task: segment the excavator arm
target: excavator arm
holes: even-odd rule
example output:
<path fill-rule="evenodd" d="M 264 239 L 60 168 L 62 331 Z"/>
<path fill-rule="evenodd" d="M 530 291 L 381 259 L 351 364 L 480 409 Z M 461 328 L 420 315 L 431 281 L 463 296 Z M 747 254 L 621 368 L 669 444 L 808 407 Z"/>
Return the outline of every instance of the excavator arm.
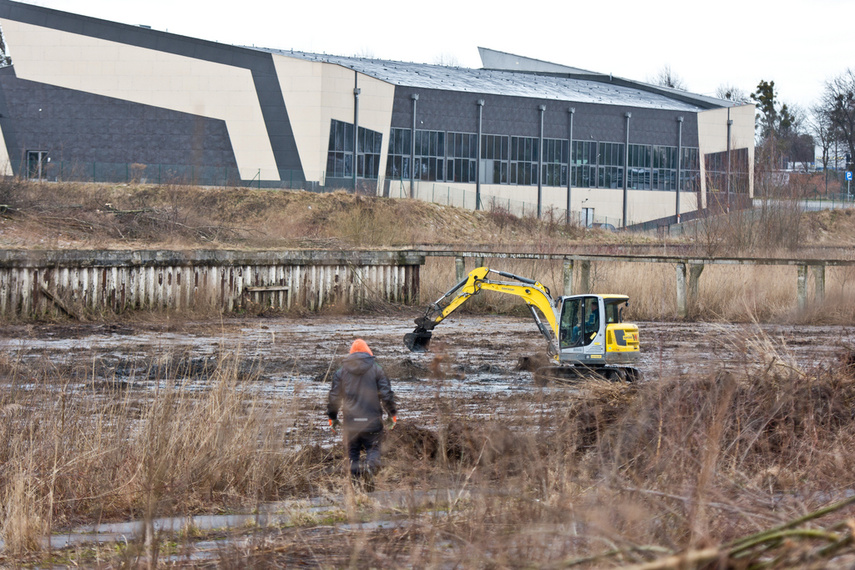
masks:
<path fill-rule="evenodd" d="M 448 291 L 435 302 L 428 306 L 424 314 L 415 320 L 416 326 L 413 332 L 405 334 L 404 343 L 408 349 L 415 352 L 423 352 L 427 350 L 434 328 L 469 299 L 483 290 L 494 291 L 519 296 L 526 302 L 540 331 L 548 341 L 550 354 L 555 354 L 557 349 L 556 340 L 558 336 L 558 324 L 555 313 L 555 305 L 548 288 L 537 281 L 512 274 L 480 267 L 471 271 L 468 276 Z M 500 281 L 488 279 L 491 273 L 517 282 Z"/>

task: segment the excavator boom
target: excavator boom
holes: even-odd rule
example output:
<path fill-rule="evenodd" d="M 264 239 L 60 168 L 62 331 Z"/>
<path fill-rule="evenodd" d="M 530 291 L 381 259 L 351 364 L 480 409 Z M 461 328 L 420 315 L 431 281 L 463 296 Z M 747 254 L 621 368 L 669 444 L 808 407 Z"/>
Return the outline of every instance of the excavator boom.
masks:
<path fill-rule="evenodd" d="M 453 287 L 435 302 L 429 305 L 424 314 L 415 320 L 416 326 L 413 332 L 405 335 L 404 342 L 408 349 L 415 352 L 427 351 L 434 328 L 469 299 L 483 290 L 490 290 L 519 296 L 526 302 L 540 331 L 550 344 L 550 352 L 554 353 L 558 336 L 558 324 L 555 312 L 555 303 L 547 287 L 536 281 L 505 272 L 480 267 L 471 271 L 468 276 Z M 508 279 L 512 279 L 517 282 L 499 281 L 487 278 L 491 273 Z"/>

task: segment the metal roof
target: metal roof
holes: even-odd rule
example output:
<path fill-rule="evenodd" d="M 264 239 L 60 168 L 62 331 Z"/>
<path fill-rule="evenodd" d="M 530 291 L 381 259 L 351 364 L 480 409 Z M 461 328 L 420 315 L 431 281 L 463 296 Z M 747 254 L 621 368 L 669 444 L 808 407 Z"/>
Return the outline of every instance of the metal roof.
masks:
<path fill-rule="evenodd" d="M 600 76 L 587 72 L 593 78 L 577 77 L 566 74 L 544 74 L 486 69 L 480 69 L 321 54 L 278 49 L 254 48 L 284 56 L 339 65 L 397 86 L 533 98 L 539 99 L 691 112 L 699 112 L 709 108 L 727 106 L 728 102 L 715 100 L 715 104 L 693 101 L 691 97 L 681 97 L 679 93 L 670 95 L 661 89 L 607 76 Z"/>

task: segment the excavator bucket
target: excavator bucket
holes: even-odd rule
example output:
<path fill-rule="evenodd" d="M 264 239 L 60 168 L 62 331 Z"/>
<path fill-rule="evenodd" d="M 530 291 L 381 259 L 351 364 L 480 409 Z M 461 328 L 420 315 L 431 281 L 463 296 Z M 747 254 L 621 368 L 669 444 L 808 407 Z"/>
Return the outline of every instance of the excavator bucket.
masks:
<path fill-rule="evenodd" d="M 426 352 L 428 348 L 432 334 L 431 331 L 418 328 L 414 332 L 405 334 L 404 341 L 405 346 L 412 352 Z"/>

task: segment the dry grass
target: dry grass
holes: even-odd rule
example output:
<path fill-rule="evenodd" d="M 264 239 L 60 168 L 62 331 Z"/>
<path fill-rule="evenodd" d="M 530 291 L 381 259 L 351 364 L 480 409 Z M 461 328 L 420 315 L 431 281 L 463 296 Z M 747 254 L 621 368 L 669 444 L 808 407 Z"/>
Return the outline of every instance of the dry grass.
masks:
<path fill-rule="evenodd" d="M 294 449 L 305 445 L 304 434 L 285 435 L 297 414 L 286 395 L 263 396 L 251 388 L 255 372 L 239 367 L 239 355 L 222 355 L 217 362 L 194 369 L 190 360 L 153 358 L 150 367 L 152 386 L 144 391 L 131 382 L 82 380 L 47 363 L 38 369 L 19 363 L 6 363 L 6 377 L 10 384 L 1 401 L 0 434 L 6 443 L 0 454 L 0 487 L 5 507 L 0 527 L 8 552 L 17 553 L 40 548 L 39 537 L 55 528 L 79 522 L 124 519 L 151 519 L 166 514 L 186 515 L 202 509 L 244 507 L 275 499 L 288 490 L 305 487 L 317 464 L 300 469 L 308 451 L 295 453 Z"/>
<path fill-rule="evenodd" d="M 553 219 L 543 222 L 490 212 L 476 212 L 411 200 L 389 199 L 350 194 L 343 191 L 321 194 L 302 191 L 261 190 L 246 188 L 211 188 L 170 186 L 43 183 L 7 179 L 0 182 L 0 204 L 7 206 L 0 236 L 0 246 L 12 247 L 69 248 L 73 247 L 148 248 L 239 248 L 260 249 L 314 247 L 346 247 L 350 248 L 405 247 L 427 243 L 509 246 L 563 243 L 585 236 L 578 228 L 567 228 Z"/>
<path fill-rule="evenodd" d="M 846 496 L 853 484 L 855 433 L 855 355 L 812 369 L 800 369 L 791 357 L 762 333 L 752 332 L 731 341 L 735 360 L 715 373 L 658 379 L 635 385 L 589 382 L 576 391 L 557 388 L 475 396 L 465 405 L 428 378 L 414 380 L 436 395 L 421 400 L 419 425 L 405 421 L 389 436 L 377 488 L 402 493 L 449 488 L 448 502 L 391 511 L 365 497 L 346 495 L 341 514 L 352 522 L 368 519 L 399 521 L 398 530 L 334 532 L 316 516 L 295 517 L 294 527 L 266 531 L 222 549 L 218 565 L 234 568 L 245 564 L 377 567 L 396 565 L 430 568 L 455 563 L 463 567 L 561 567 L 590 558 L 583 567 L 639 562 L 684 551 L 730 556 L 738 539 L 786 522 Z M 220 356 L 207 367 L 176 357 L 151 357 L 150 390 L 83 380 L 61 367 L 7 361 L 0 364 L 9 383 L 0 408 L 0 435 L 7 443 L 0 455 L 0 495 L 4 499 L 0 528 L 9 556 L 37 552 L 46 533 L 76 523 L 115 519 L 143 519 L 225 509 L 252 509 L 264 501 L 322 495 L 346 487 L 338 449 L 323 451 L 308 426 L 320 410 L 299 408 L 291 396 L 260 394 L 253 369 L 236 356 Z M 771 568 L 788 568 L 809 556 L 826 561 L 807 535 L 764 544 L 778 557 Z M 855 514 L 850 507 L 811 524 L 837 536 L 833 522 Z M 748 548 L 739 564 L 768 555 Z M 146 559 L 156 559 L 158 541 L 151 540 Z M 840 544 L 840 552 L 852 552 L 852 542 Z"/>
<path fill-rule="evenodd" d="M 692 319 L 720 322 L 775 322 L 809 324 L 849 324 L 855 319 L 855 267 L 830 267 L 826 269 L 825 298 L 820 302 L 814 302 L 815 282 L 812 274 L 808 273 L 807 294 L 810 301 L 805 311 L 797 311 L 797 268 L 793 266 L 749 266 L 707 265 L 700 277 L 697 302 L 690 315 Z M 620 293 L 630 295 L 630 304 L 626 317 L 631 320 L 675 320 L 677 311 L 676 274 L 673 265 L 652 263 L 592 262 L 590 276 L 592 293 Z M 484 262 L 488 267 L 536 279 L 548 287 L 554 297 L 564 294 L 562 261 L 492 259 L 486 256 Z M 429 258 L 421 271 L 421 304 L 425 305 L 436 300 L 457 282 L 454 258 Z M 523 302 L 516 296 L 485 292 L 466 303 L 460 310 L 524 315 L 529 313 Z M 474 269 L 476 262 L 467 257 L 466 271 Z M 578 292 L 581 285 L 577 271 L 574 291 Z"/>

